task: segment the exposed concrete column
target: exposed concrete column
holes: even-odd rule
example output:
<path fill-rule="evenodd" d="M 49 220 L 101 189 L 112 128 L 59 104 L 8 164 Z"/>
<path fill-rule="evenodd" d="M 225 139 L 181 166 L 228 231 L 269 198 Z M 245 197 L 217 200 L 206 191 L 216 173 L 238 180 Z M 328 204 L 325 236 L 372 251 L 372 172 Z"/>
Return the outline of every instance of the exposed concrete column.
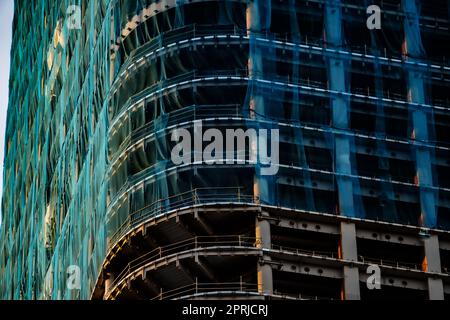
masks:
<path fill-rule="evenodd" d="M 335 169 L 336 173 L 341 174 L 337 176 L 337 190 L 339 198 L 339 213 L 342 215 L 355 217 L 356 213 L 354 209 L 353 190 L 353 183 L 351 179 L 344 176 L 351 174 L 351 146 L 348 137 L 343 135 L 335 135 L 335 151 L 334 149 Z M 334 47 L 339 47 L 343 44 L 341 3 L 340 0 L 328 0 L 325 10 L 325 27 L 327 44 Z M 357 261 L 356 233 L 355 225 L 343 222 L 341 225 L 341 237 L 339 251 L 341 259 L 352 261 Z M 329 86 L 331 91 L 344 93 L 348 91 L 346 80 L 346 67 L 342 59 L 338 59 L 330 58 L 328 62 L 329 80 Z M 343 286 L 341 295 L 342 299 L 349 300 L 360 300 L 359 275 L 358 267 L 344 266 L 343 272 L 344 276 Z M 341 94 L 333 97 L 331 101 L 333 126 L 340 129 L 346 129 L 349 125 L 349 101 L 347 97 Z"/>
<path fill-rule="evenodd" d="M 264 30 L 261 22 L 265 15 L 264 6 L 260 0 L 255 0 L 247 2 L 246 15 L 246 24 L 247 34 L 249 37 L 249 55 L 247 63 L 248 72 L 248 76 L 250 80 L 249 87 L 249 117 L 252 119 L 256 119 L 262 115 L 264 115 L 265 110 L 264 101 L 264 96 L 258 92 L 258 88 L 253 81 L 263 76 L 263 57 L 262 48 L 255 42 L 255 38 Z M 255 198 L 255 202 L 259 203 L 262 200 L 267 200 L 266 198 L 268 187 L 267 180 L 256 172 L 253 181 L 253 194 Z M 257 156 L 256 159 L 258 159 L 258 150 L 257 141 L 253 141 L 253 145 L 251 147 L 251 152 Z M 265 146 L 260 146 L 260 148 L 265 148 Z M 262 139 L 261 143 L 265 143 Z"/>
<path fill-rule="evenodd" d="M 340 258 L 344 260 L 357 262 L 358 258 L 357 252 L 356 233 L 355 223 L 341 222 L 340 226 L 341 232 L 341 237 L 339 245 L 339 254 Z M 343 269 L 344 277 L 343 286 L 341 294 L 341 298 L 347 300 L 360 300 L 359 272 L 359 268 L 347 265 Z"/>
<path fill-rule="evenodd" d="M 437 219 L 434 191 L 428 188 L 433 185 L 432 165 L 431 156 L 429 149 L 415 146 L 416 164 L 416 183 L 420 188 L 421 212 L 421 225 L 428 227 L 436 227 Z M 424 109 L 421 105 L 426 103 L 425 96 L 425 85 L 422 72 L 415 70 L 406 70 L 408 82 L 408 102 L 420 105 L 418 106 L 410 106 L 413 129 L 411 136 L 412 139 L 420 141 L 429 141 L 429 136 L 428 128 L 429 118 L 428 111 Z M 405 14 L 404 25 L 405 34 L 404 36 L 403 53 L 406 60 L 415 60 L 411 57 L 422 57 L 424 54 L 420 35 L 419 14 L 415 0 L 402 0 L 402 9 Z"/>
<path fill-rule="evenodd" d="M 271 235 L 270 224 L 268 220 L 266 220 L 262 217 L 257 217 L 256 220 L 256 228 L 255 232 L 257 240 L 258 248 L 266 249 L 270 249 L 271 247 Z"/>
<path fill-rule="evenodd" d="M 437 235 L 431 235 L 424 239 L 424 243 L 425 255 L 422 266 L 422 269 L 427 272 L 437 273 L 441 273 L 441 267 L 439 245 L 439 240 Z M 443 283 L 442 279 L 432 277 L 428 277 L 428 284 L 429 300 L 444 300 L 444 292 Z"/>
<path fill-rule="evenodd" d="M 114 281 L 114 274 L 110 272 L 108 272 L 105 274 L 104 287 L 105 289 L 103 299 L 106 300 L 106 297 L 108 293 L 109 293 L 112 288 L 112 285 Z"/>
<path fill-rule="evenodd" d="M 351 157 L 351 145 L 347 136 L 335 134 L 335 148 L 334 152 L 335 170 L 337 174 L 337 188 L 338 196 L 339 214 L 352 217 L 357 215 L 354 209 L 353 188 L 353 183 L 351 179 L 345 176 L 351 174 L 352 170 Z M 326 2 L 325 13 L 325 33 L 327 45 L 338 48 L 343 44 L 341 0 L 330 0 Z M 340 226 L 341 232 L 341 237 L 339 247 L 340 258 L 349 261 L 357 261 L 357 257 L 356 234 L 355 225 L 351 223 L 342 222 Z M 340 93 L 344 93 L 348 91 L 346 79 L 346 67 L 343 59 L 330 58 L 328 61 L 329 85 L 330 90 Z M 349 125 L 349 102 L 348 97 L 343 94 L 338 94 L 331 98 L 332 117 L 333 127 L 341 129 L 346 129 Z M 359 275 L 359 268 L 346 265 L 343 269 L 344 280 L 341 295 L 342 299 L 349 300 L 360 300 Z"/>
<path fill-rule="evenodd" d="M 258 261 L 257 270 L 257 278 L 258 292 L 262 294 L 273 294 L 273 281 L 272 268 L 270 264 L 271 258 L 263 254 L 262 260 Z M 257 248 L 264 249 L 271 249 L 271 236 L 270 223 L 262 217 L 256 217 L 255 226 L 255 233 L 257 241 Z"/>
<path fill-rule="evenodd" d="M 258 286 L 258 293 L 272 295 L 273 293 L 273 283 L 272 268 L 270 264 L 260 262 L 259 264 L 258 262 L 257 278 Z"/>

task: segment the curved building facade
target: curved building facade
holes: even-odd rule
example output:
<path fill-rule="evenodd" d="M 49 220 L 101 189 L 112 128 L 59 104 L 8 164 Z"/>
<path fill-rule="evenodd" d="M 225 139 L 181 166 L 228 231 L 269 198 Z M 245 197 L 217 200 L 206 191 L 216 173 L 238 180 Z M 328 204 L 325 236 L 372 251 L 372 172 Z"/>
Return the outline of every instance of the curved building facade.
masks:
<path fill-rule="evenodd" d="M 449 1 L 259 0 L 143 0 L 37 1 L 34 7 L 16 0 L 6 146 L 2 223 L 0 243 L 0 298 L 29 299 L 210 299 L 218 298 L 275 299 L 445 299 L 450 295 L 450 187 L 448 181 L 450 150 L 448 127 L 450 123 L 448 47 L 450 10 Z M 379 282 L 371 283 L 373 267 L 381 271 Z"/>

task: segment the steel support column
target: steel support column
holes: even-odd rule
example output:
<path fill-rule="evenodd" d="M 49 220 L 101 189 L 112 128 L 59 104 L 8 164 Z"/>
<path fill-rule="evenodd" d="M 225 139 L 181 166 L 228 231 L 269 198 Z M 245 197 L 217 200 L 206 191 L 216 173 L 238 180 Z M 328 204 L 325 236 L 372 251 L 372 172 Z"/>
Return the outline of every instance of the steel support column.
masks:
<path fill-rule="evenodd" d="M 340 48 L 343 42 L 341 0 L 330 0 L 326 2 L 325 13 L 325 23 L 326 41 L 327 45 L 336 48 Z M 352 171 L 351 156 L 351 146 L 348 136 L 336 134 L 334 140 L 335 148 L 334 152 L 335 166 L 336 173 L 343 175 L 351 175 Z M 346 216 L 355 217 L 356 213 L 354 209 L 353 183 L 351 179 L 337 175 L 337 180 L 339 213 Z M 342 222 L 340 226 L 341 228 L 341 238 L 339 251 L 342 259 L 353 261 L 357 261 L 356 232 L 354 224 Z M 330 58 L 328 62 L 329 82 L 330 90 L 340 93 L 348 92 L 346 77 L 345 60 L 334 58 Z M 339 94 L 331 98 L 332 120 L 334 127 L 341 129 L 347 129 L 349 126 L 349 102 L 348 97 L 342 94 Z M 341 295 L 342 299 L 349 300 L 356 300 L 360 299 L 359 277 L 359 268 L 346 265 L 343 269 L 344 277 L 343 286 Z"/>
<path fill-rule="evenodd" d="M 437 273 L 441 273 L 441 267 L 439 245 L 439 240 L 437 235 L 432 235 L 424 239 L 424 247 L 425 255 L 423 263 L 423 270 L 427 272 Z M 442 279 L 437 278 L 433 277 L 428 277 L 428 291 L 430 300 L 444 300 L 444 292 L 443 283 Z"/>
<path fill-rule="evenodd" d="M 114 274 L 109 272 L 105 274 L 104 287 L 105 288 L 104 293 L 103 299 L 106 300 L 107 295 L 110 291 L 112 289 L 112 285 L 114 281 Z"/>
<path fill-rule="evenodd" d="M 262 260 L 258 261 L 257 270 L 257 278 L 258 292 L 262 294 L 273 294 L 273 280 L 272 269 L 271 265 L 266 262 L 270 262 L 271 258 L 263 254 Z M 271 249 L 271 234 L 270 225 L 269 221 L 264 219 L 261 217 L 256 217 L 255 226 L 255 234 L 257 241 L 257 247 L 261 249 Z"/>
<path fill-rule="evenodd" d="M 247 94 L 249 97 L 249 118 L 256 119 L 264 115 L 265 111 L 264 96 L 260 93 L 254 80 L 262 77 L 264 69 L 263 66 L 263 59 L 262 48 L 255 40 L 263 31 L 262 20 L 267 15 L 263 0 L 248 1 L 246 12 L 246 22 L 247 34 L 249 37 L 249 43 L 248 72 L 250 81 L 249 86 L 249 90 Z M 253 193 L 256 201 L 266 200 L 268 187 L 267 180 L 259 174 L 258 169 L 256 167 L 253 185 Z M 254 140 L 251 149 L 252 154 L 256 155 L 258 162 L 258 142 Z M 259 146 L 259 148 L 265 148 L 265 146 Z"/>
<path fill-rule="evenodd" d="M 336 48 L 340 48 L 343 42 L 342 27 L 341 0 L 328 0 L 325 9 L 325 33 L 327 46 Z M 348 136 L 336 134 L 334 142 L 335 146 L 334 155 L 336 173 L 343 175 L 351 175 L 351 148 Z M 354 209 L 353 192 L 353 183 L 351 179 L 344 176 L 337 176 L 337 184 L 339 199 L 339 213 L 342 215 L 355 217 L 356 213 Z M 329 84 L 330 90 L 340 93 L 344 93 L 348 91 L 346 78 L 345 65 L 344 60 L 337 58 L 329 58 L 328 62 Z M 348 97 L 342 94 L 331 97 L 332 118 L 333 126 L 340 129 L 347 129 L 349 125 L 349 102 Z"/>
<path fill-rule="evenodd" d="M 340 226 L 341 230 L 341 235 L 340 244 L 339 250 L 340 258 L 347 261 L 352 261 L 356 262 L 358 258 L 357 252 L 356 233 L 355 223 L 341 222 Z M 345 265 L 343 271 L 344 275 L 344 279 L 343 286 L 341 294 L 341 298 L 347 300 L 360 300 L 359 273 L 359 268 L 348 265 Z"/>

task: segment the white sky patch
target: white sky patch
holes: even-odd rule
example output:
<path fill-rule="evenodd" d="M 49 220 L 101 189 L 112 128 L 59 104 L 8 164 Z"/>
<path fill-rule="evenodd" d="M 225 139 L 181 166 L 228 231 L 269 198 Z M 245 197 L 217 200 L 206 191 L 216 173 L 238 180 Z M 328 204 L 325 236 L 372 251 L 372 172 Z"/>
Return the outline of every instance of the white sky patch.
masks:
<path fill-rule="evenodd" d="M 8 102 L 8 88 L 10 64 L 10 51 L 12 35 L 13 7 L 14 7 L 13 0 L 0 0 L 0 43 L 1 41 L 0 50 L 0 173 L 1 177 L 0 182 L 0 195 L 3 195 L 3 170 L 4 150 L 4 146 L 6 123 L 6 118 Z M 2 221 L 1 216 L 1 205 L 0 208 L 0 226 Z"/>

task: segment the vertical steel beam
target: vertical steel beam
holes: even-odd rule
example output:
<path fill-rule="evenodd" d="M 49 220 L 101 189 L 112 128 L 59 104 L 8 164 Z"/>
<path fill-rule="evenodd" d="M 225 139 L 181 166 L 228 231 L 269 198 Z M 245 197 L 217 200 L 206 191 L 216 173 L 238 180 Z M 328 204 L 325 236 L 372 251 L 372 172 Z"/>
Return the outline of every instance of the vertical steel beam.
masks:
<path fill-rule="evenodd" d="M 436 201 L 434 191 L 429 188 L 433 185 L 433 180 L 431 154 L 429 150 L 418 146 L 414 146 L 416 159 L 416 183 L 420 189 L 421 215 L 420 221 L 421 225 L 428 227 L 435 227 L 437 222 Z M 411 114 L 413 130 L 411 134 L 412 139 L 419 141 L 429 141 L 428 125 L 431 117 L 420 105 L 425 104 L 425 87 L 422 72 L 415 70 L 407 70 L 408 100 L 409 103 L 419 104 L 419 106 L 412 107 Z M 404 29 L 405 33 L 404 37 L 403 52 L 405 59 L 412 60 L 423 56 L 419 19 L 420 14 L 415 0 L 402 0 L 402 9 L 405 15 L 404 24 Z"/>
<path fill-rule="evenodd" d="M 270 11 L 271 9 L 269 0 L 254 0 L 248 2 L 246 12 L 247 35 L 249 36 L 249 55 L 247 64 L 248 74 L 250 80 L 248 93 L 249 97 L 249 117 L 252 119 L 264 118 L 265 112 L 265 105 L 264 94 L 262 93 L 255 80 L 264 77 L 264 62 L 263 49 L 260 44 L 256 41 L 256 37 L 260 36 L 266 31 L 267 25 L 267 21 L 270 21 Z M 271 195 L 268 177 L 261 176 L 260 171 L 259 163 L 256 166 L 255 174 L 253 180 L 253 194 L 256 201 L 269 202 Z M 251 146 L 253 154 L 256 154 L 259 162 L 259 156 L 258 154 L 259 150 L 267 150 L 267 145 L 257 145 L 268 142 L 263 139 L 258 139 L 258 142 L 254 141 L 254 145 Z M 258 123 L 255 124 L 259 127 Z"/>
<path fill-rule="evenodd" d="M 441 267 L 439 245 L 439 240 L 437 235 L 430 235 L 424 239 L 424 247 L 425 255 L 423 263 L 423 270 L 427 272 L 434 273 L 441 273 Z M 430 300 L 444 300 L 444 292 L 443 283 L 442 279 L 437 278 L 433 277 L 428 277 L 428 291 Z"/>
<path fill-rule="evenodd" d="M 266 0 L 254 0 L 248 2 L 246 12 L 246 22 L 247 34 L 249 37 L 249 42 L 248 73 L 250 81 L 249 88 L 250 88 L 249 113 L 250 118 L 256 119 L 265 113 L 264 95 L 260 93 L 254 80 L 262 77 L 264 69 L 263 64 L 263 56 L 262 49 L 256 42 L 255 37 L 261 34 L 263 31 L 262 19 L 267 16 L 267 6 L 264 5 Z M 253 182 L 253 193 L 256 201 L 259 202 L 261 200 L 266 201 L 267 199 L 268 188 L 269 188 L 267 179 L 260 176 L 258 167 L 256 170 Z M 251 151 L 252 152 L 258 156 L 258 148 L 255 140 Z M 265 149 L 267 146 L 258 146 Z M 265 143 L 265 141 L 259 141 L 259 143 Z"/>
<path fill-rule="evenodd" d="M 335 145 L 334 155 L 335 163 L 335 170 L 338 175 L 336 178 L 339 197 L 339 213 L 346 216 L 355 217 L 356 213 L 354 209 L 353 188 L 353 183 L 351 179 L 342 175 L 350 175 L 352 171 L 351 156 L 351 147 L 350 142 L 347 136 L 337 134 L 334 141 Z M 341 47 L 343 42 L 341 0 L 328 0 L 325 9 L 325 34 L 327 46 L 337 48 Z M 330 90 L 340 93 L 348 92 L 346 77 L 345 61 L 338 58 L 329 58 L 328 62 L 329 82 Z M 342 259 L 353 261 L 357 261 L 357 254 L 355 225 L 343 222 L 341 225 L 341 236 L 339 252 Z M 333 127 L 341 129 L 347 129 L 349 125 L 349 100 L 345 95 L 339 94 L 331 98 L 331 103 Z M 349 300 L 360 300 L 359 275 L 358 267 L 344 266 L 343 270 L 344 278 L 342 292 L 342 299 Z"/>
<path fill-rule="evenodd" d="M 356 262 L 358 259 L 357 251 L 356 234 L 356 229 L 354 223 L 341 222 L 340 227 L 341 233 L 341 237 L 339 245 L 339 250 L 340 258 L 347 261 L 351 261 Z M 344 278 L 343 285 L 341 295 L 342 300 L 360 300 L 359 273 L 359 269 L 350 265 L 345 265 L 343 271 Z"/>
<path fill-rule="evenodd" d="M 336 134 L 334 142 L 335 144 L 334 156 L 335 162 L 335 170 L 338 175 L 336 178 L 339 198 L 339 210 L 341 215 L 355 217 L 356 213 L 354 209 L 353 192 L 353 184 L 351 179 L 341 175 L 350 175 L 352 171 L 351 168 L 351 147 L 349 139 L 347 136 Z M 325 34 L 327 46 L 337 48 L 341 47 L 343 42 L 342 27 L 341 0 L 328 0 L 325 9 Z M 344 60 L 340 58 L 329 58 L 328 62 L 329 84 L 330 90 L 340 93 L 348 92 Z M 349 125 L 349 101 L 346 95 L 338 94 L 331 98 L 332 120 L 334 128 L 347 129 Z"/>

